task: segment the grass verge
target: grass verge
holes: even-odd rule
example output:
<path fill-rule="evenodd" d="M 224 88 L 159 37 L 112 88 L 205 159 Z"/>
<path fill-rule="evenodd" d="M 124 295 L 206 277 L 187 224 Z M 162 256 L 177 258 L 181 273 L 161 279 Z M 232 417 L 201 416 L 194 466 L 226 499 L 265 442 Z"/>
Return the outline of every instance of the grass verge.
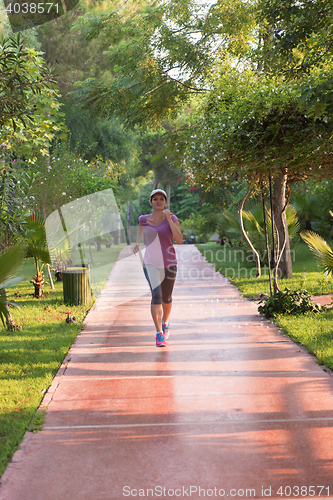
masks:
<path fill-rule="evenodd" d="M 222 247 L 219 245 L 213 243 L 204 245 L 197 245 L 198 248 L 206 258 L 208 262 L 213 263 L 216 269 L 240 289 L 244 296 L 252 299 L 259 293 L 270 293 L 267 267 L 262 267 L 262 274 L 259 278 L 255 278 L 255 272 L 256 270 L 251 251 L 245 248 L 238 248 Z M 279 280 L 280 289 L 284 290 L 287 287 L 293 290 L 307 289 L 311 295 L 319 295 L 333 293 L 333 282 L 332 277 L 326 278 L 315 258 L 307 246 L 301 243 L 292 250 L 293 278 Z"/>
<path fill-rule="evenodd" d="M 317 314 L 294 316 L 281 315 L 275 318 L 274 322 L 282 331 L 296 342 L 306 347 L 308 351 L 316 356 L 318 363 L 324 365 L 333 370 L 333 308 Z M 246 297 L 252 299 L 260 293 L 270 293 L 268 277 L 268 270 L 264 269 L 261 277 L 255 279 L 255 265 L 252 260 L 251 253 L 247 249 L 225 248 L 213 243 L 205 245 L 196 245 L 209 262 L 213 263 L 215 269 L 228 278 L 242 293 Z M 301 243 L 294 248 L 293 259 L 293 279 L 279 279 L 279 286 L 283 290 L 287 287 L 293 290 L 307 289 L 311 295 L 333 294 L 333 282 L 332 277 L 326 278 L 319 265 L 306 245 Z"/>
<path fill-rule="evenodd" d="M 44 416 L 42 412 L 36 411 L 68 351 L 82 327 L 83 320 L 92 304 L 79 306 L 66 306 L 63 302 L 62 282 L 55 282 L 55 290 L 51 291 L 50 286 L 45 286 L 43 299 L 34 299 L 32 295 L 34 289 L 33 285 L 29 282 L 35 271 L 33 261 L 29 260 L 24 265 L 21 272 L 27 279 L 9 290 L 9 299 L 15 301 L 20 307 L 11 309 L 14 320 L 23 327 L 21 331 L 8 332 L 4 329 L 0 329 L 0 476 L 3 472 L 22 439 L 26 431 L 36 431 L 41 428 Z M 101 250 L 103 252 L 94 252 L 95 267 L 92 271 L 92 290 L 95 298 L 104 287 L 106 280 L 123 245 Z M 77 323 L 66 323 L 66 313 L 70 309 L 77 319 Z"/>

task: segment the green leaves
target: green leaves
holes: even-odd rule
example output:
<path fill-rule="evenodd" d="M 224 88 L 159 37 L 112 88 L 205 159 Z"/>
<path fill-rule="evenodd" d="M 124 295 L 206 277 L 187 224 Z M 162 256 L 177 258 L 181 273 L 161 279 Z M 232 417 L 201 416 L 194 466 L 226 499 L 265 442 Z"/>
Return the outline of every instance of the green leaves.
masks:
<path fill-rule="evenodd" d="M 230 239 L 234 239 L 241 240 L 241 230 L 239 216 L 235 211 L 225 210 L 223 212 L 217 215 L 217 229 L 220 237 L 228 236 Z"/>
<path fill-rule="evenodd" d="M 256 250 L 259 252 L 262 264 L 267 260 L 267 255 L 265 235 L 263 211 L 262 204 L 257 204 L 250 209 L 242 212 L 245 230 Z M 242 234 L 240 226 L 239 213 L 235 210 L 225 210 L 217 215 L 217 227 L 220 237 L 226 236 L 239 242 L 242 238 Z M 286 215 L 288 231 L 290 240 L 294 237 L 298 230 L 299 226 L 296 210 L 290 204 L 286 209 Z M 271 218 L 266 214 L 267 235 L 270 249 L 272 246 L 272 233 Z"/>
<path fill-rule="evenodd" d="M 35 263 L 36 267 L 36 278 L 42 275 L 42 269 L 44 264 L 51 264 L 51 261 L 49 251 L 47 247 L 47 240 L 46 235 L 45 224 L 42 220 L 35 216 L 30 218 L 29 218 L 26 226 L 25 239 L 24 237 L 27 250 L 26 253 L 26 257 L 30 257 L 34 258 Z"/>
<path fill-rule="evenodd" d="M 52 88 L 55 82 L 54 75 L 51 70 L 44 66 L 42 60 L 34 50 L 25 47 L 20 33 L 16 38 L 10 35 L 8 38 L 1 37 L 0 48 L 0 128 L 11 124 L 15 132 L 20 121 L 25 128 L 27 122 L 33 122 L 34 108 L 34 96 L 41 93 L 46 88 Z"/>
<path fill-rule="evenodd" d="M 100 37 L 107 40 L 112 47 L 105 53 L 110 57 L 111 66 L 116 69 L 115 77 L 111 82 L 87 81 L 75 91 L 79 98 L 95 114 L 106 117 L 114 113 L 124 118 L 127 124 L 157 124 L 167 117 L 173 117 L 180 106 L 189 101 L 194 93 L 209 91 L 212 70 L 220 57 L 224 57 L 225 47 L 238 56 L 249 51 L 249 45 L 243 41 L 251 39 L 254 19 L 252 5 L 236 0 L 218 0 L 215 5 L 209 7 L 190 0 L 179 0 L 171 2 L 156 2 L 141 9 L 127 17 L 125 12 L 114 12 L 83 20 L 79 26 L 87 38 Z"/>
<path fill-rule="evenodd" d="M 1 38 L 0 47 L 0 145 L 0 152 L 5 145 L 7 152 L 14 151 L 18 155 L 27 157 L 31 162 L 38 151 L 44 155 L 48 154 L 48 148 L 54 136 L 59 132 L 60 104 L 57 100 L 58 95 L 54 88 L 55 78 L 54 71 L 46 66 L 42 57 L 34 50 L 26 47 L 24 39 L 19 35 L 15 37 Z"/>
<path fill-rule="evenodd" d="M 333 274 L 333 251 L 331 248 L 323 238 L 317 234 L 311 231 L 305 231 L 299 234 L 305 242 L 309 247 L 321 264 L 325 272 Z"/>
<path fill-rule="evenodd" d="M 310 1 L 284 0 L 260 0 L 257 15 L 258 22 L 261 28 L 260 33 L 263 42 L 257 51 L 266 71 L 270 71 L 275 74 L 286 75 L 290 78 L 301 75 L 322 64 L 332 51 L 333 34 L 332 29 L 333 9 L 331 0 L 323 0 Z"/>
<path fill-rule="evenodd" d="M 29 170 L 21 171 L 14 171 L 13 166 L 18 165 L 14 160 L 11 165 L 5 165 L 0 178 L 0 232 L 5 238 L 8 245 L 18 240 L 24 229 L 26 223 L 29 210 L 32 206 L 35 190 L 37 186 L 38 175 L 33 173 Z"/>
<path fill-rule="evenodd" d="M 19 244 L 9 248 L 9 249 L 0 256 L 0 319 L 5 327 L 5 322 L 8 318 L 9 314 L 8 303 L 6 289 L 7 288 L 23 280 L 25 278 L 15 278 L 24 261 L 25 248 L 23 244 Z"/>
<path fill-rule="evenodd" d="M 63 108 L 66 114 L 66 124 L 70 131 L 70 142 L 71 150 L 90 162 L 94 158 L 101 155 L 104 161 L 110 160 L 115 163 L 119 163 L 124 161 L 129 164 L 133 156 L 133 151 L 136 145 L 135 140 L 134 133 L 125 129 L 121 122 L 113 118 L 109 120 L 104 120 L 90 117 L 89 112 L 68 102 Z"/>
<path fill-rule="evenodd" d="M 273 175 L 287 168 L 289 180 L 302 174 L 311 176 L 317 169 L 330 169 L 329 154 L 331 147 L 332 124 L 325 120 L 325 114 L 314 116 L 312 103 L 300 100 L 300 96 L 303 92 L 302 82 L 295 81 L 289 82 L 273 78 L 268 79 L 245 70 L 241 75 L 233 69 L 227 70 L 212 83 L 213 87 L 207 98 L 203 100 L 201 110 L 197 114 L 197 122 L 186 147 L 186 163 L 190 168 L 196 182 L 198 183 L 198 176 L 215 180 L 224 175 L 234 174 L 253 180 L 254 173 L 266 171 L 270 169 Z"/>
<path fill-rule="evenodd" d="M 259 306 L 258 309 L 259 314 L 263 315 L 267 318 L 275 317 L 280 314 L 294 315 L 303 314 L 309 314 L 321 312 L 321 306 L 314 303 L 308 291 L 306 290 L 292 292 L 287 287 L 284 292 L 279 292 L 273 295 L 267 300 L 263 306 Z"/>
<path fill-rule="evenodd" d="M 0 255 L 0 287 L 3 288 L 10 286 L 11 284 L 9 283 L 16 275 L 23 263 L 25 251 L 25 248 L 23 244 L 18 244 L 9 248 L 7 251 Z"/>

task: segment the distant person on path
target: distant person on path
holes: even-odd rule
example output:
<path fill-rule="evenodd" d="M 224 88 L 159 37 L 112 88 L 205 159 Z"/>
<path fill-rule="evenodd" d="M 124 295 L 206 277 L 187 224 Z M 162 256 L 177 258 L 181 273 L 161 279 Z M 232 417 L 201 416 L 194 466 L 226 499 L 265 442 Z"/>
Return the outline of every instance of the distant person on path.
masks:
<path fill-rule="evenodd" d="M 141 215 L 139 218 L 139 224 L 137 235 L 136 244 L 133 249 L 134 254 L 138 253 L 140 243 L 143 233 L 145 233 L 146 239 L 146 249 L 143 261 L 143 270 L 150 287 L 152 295 L 151 306 L 151 313 L 156 329 L 156 347 L 165 347 L 165 341 L 169 336 L 169 321 L 172 305 L 172 293 L 177 271 L 177 263 L 175 249 L 173 243 L 174 239 L 178 244 L 182 244 L 183 238 L 178 218 L 165 208 L 167 203 L 167 196 L 165 191 L 160 189 L 154 189 L 150 195 L 150 204 L 153 210 L 151 214 Z"/>

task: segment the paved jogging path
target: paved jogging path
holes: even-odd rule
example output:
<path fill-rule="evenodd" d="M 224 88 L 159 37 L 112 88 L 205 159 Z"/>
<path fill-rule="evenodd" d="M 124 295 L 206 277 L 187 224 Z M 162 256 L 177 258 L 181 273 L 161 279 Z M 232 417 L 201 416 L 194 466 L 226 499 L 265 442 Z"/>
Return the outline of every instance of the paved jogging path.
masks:
<path fill-rule="evenodd" d="M 208 264 L 195 247 L 186 245 L 177 248 L 179 271 L 175 287 L 170 339 L 166 348 L 156 348 L 149 308 L 149 294 L 138 256 L 123 256 L 115 265 L 106 287 L 87 317 L 86 323 L 43 401 L 48 410 L 43 431 L 36 434 L 28 433 L 2 478 L 0 500 L 119 500 L 125 498 L 227 498 L 327 498 L 333 494 L 333 381 L 330 373 L 324 371 L 307 352 L 280 334 L 274 326 L 257 315 L 257 305 L 241 297 L 238 291 Z"/>

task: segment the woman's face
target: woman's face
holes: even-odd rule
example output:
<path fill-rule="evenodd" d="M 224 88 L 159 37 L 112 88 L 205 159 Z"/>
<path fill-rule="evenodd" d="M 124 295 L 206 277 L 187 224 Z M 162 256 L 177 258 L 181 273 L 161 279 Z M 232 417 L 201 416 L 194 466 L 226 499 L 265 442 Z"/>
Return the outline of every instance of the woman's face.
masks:
<path fill-rule="evenodd" d="M 163 194 L 159 193 L 158 193 L 154 195 L 153 196 L 150 202 L 153 208 L 160 209 L 164 209 L 166 204 L 166 200 Z"/>

